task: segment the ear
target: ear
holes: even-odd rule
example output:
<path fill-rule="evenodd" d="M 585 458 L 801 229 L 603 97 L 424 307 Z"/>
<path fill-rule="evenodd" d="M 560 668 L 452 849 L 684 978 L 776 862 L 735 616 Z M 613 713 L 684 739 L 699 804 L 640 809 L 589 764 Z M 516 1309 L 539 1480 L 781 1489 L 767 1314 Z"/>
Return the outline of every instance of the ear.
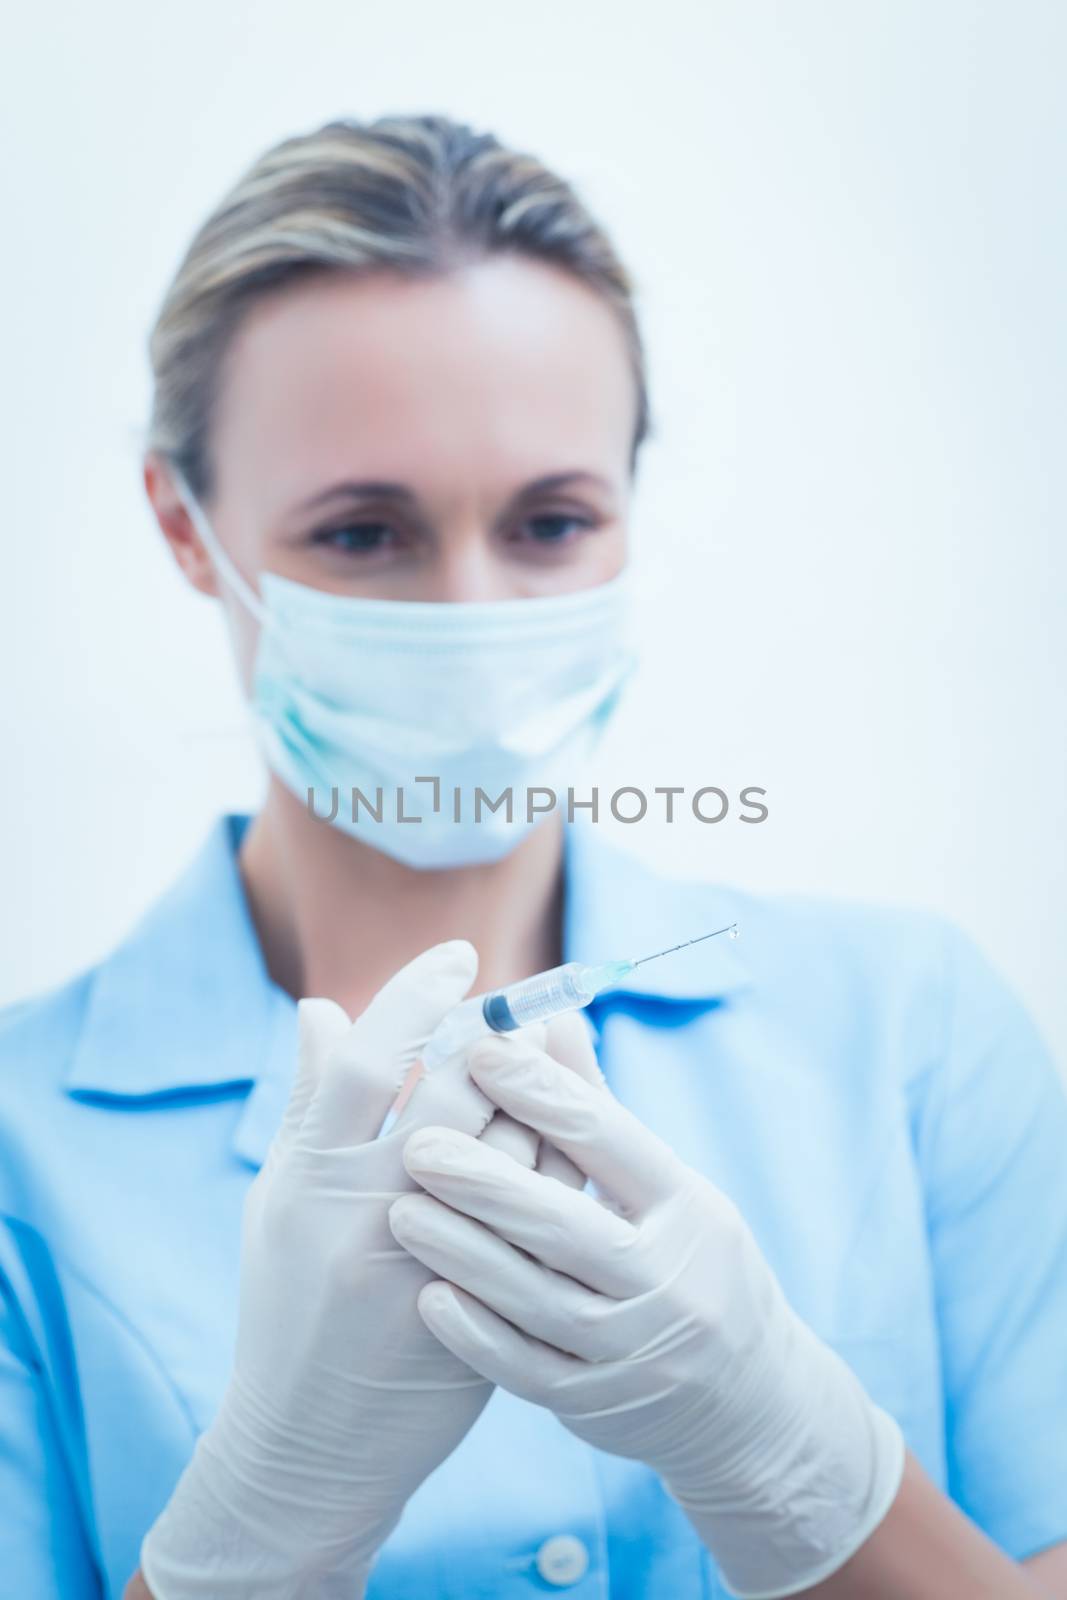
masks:
<path fill-rule="evenodd" d="M 143 480 L 146 493 L 159 526 L 175 560 L 188 581 L 202 594 L 218 597 L 219 590 L 214 568 L 209 556 L 178 493 L 166 462 L 156 452 L 150 452 L 143 461 Z"/>

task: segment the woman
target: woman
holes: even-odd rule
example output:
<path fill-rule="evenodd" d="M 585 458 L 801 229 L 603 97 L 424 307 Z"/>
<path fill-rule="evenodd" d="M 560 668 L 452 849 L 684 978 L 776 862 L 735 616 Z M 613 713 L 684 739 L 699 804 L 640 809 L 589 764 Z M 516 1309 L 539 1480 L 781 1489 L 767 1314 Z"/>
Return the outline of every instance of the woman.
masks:
<path fill-rule="evenodd" d="M 934 918 L 752 897 L 656 878 L 554 811 L 450 810 L 548 776 L 564 785 L 613 704 L 628 667 L 622 627 L 629 490 L 648 420 L 643 354 L 625 269 L 573 192 L 535 161 L 439 116 L 333 124 L 266 153 L 197 233 L 151 338 L 155 393 L 144 483 L 184 577 L 223 603 L 272 774 L 262 811 L 220 823 L 187 873 L 110 958 L 56 992 L 8 1012 L 0 1032 L 3 1336 L 0 1372 L 0 1517 L 7 1588 L 22 1596 L 514 1596 L 554 1588 L 621 1597 L 804 1593 L 826 1597 L 1067 1594 L 1067 1174 L 1067 1109 L 1060 1083 L 1020 1006 L 966 940 Z M 738 921 L 745 930 L 641 969 L 577 1021 L 471 1049 L 415 1083 L 409 1071 L 428 1035 L 464 993 L 574 960 L 655 947 Z"/>

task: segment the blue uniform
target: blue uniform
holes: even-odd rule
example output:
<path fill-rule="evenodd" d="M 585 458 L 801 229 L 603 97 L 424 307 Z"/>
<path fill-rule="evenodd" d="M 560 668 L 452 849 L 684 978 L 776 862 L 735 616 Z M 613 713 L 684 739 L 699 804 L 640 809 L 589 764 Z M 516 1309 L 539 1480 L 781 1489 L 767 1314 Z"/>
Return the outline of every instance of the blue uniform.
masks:
<path fill-rule="evenodd" d="M 602 1067 L 617 1096 L 739 1204 L 798 1312 L 852 1364 L 874 1398 L 895 1415 L 926 1470 L 993 1539 L 1017 1558 L 1067 1538 L 1067 1097 L 1022 1007 L 967 939 L 937 917 L 791 897 L 766 898 L 662 879 L 609 847 L 590 824 L 567 830 L 564 955 L 589 961 L 650 951 L 737 919 L 742 941 L 716 940 L 645 968 L 591 1010 Z M 234 859 L 245 818 L 224 818 L 187 872 L 108 959 L 51 994 L 9 1009 L 0 1019 L 0 1563 L 4 1591 L 41 1600 L 117 1597 L 138 1562 L 138 1547 L 220 1399 L 233 1351 L 241 1204 L 286 1102 L 295 1060 L 295 1004 L 267 977 Z M 564 1590 L 582 1600 L 694 1599 L 725 1594 L 712 1561 L 651 1470 L 592 1451 L 539 1409 L 498 1390 L 469 1435 L 414 1496 L 377 1563 L 370 1600 L 512 1600 Z"/>

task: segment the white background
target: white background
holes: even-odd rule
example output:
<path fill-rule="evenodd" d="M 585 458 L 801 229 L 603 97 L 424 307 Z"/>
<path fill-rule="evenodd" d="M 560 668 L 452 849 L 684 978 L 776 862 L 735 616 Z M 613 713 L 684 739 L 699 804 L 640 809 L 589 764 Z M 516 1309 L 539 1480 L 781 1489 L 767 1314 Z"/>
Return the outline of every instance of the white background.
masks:
<path fill-rule="evenodd" d="M 636 522 L 645 596 L 646 674 L 614 731 L 602 770 L 622 782 L 766 786 L 772 815 L 764 826 L 618 828 L 624 845 L 671 868 L 744 883 L 940 908 L 972 931 L 1024 993 L 1062 1060 L 1067 1060 L 1064 672 L 1065 158 L 1067 8 L 1055 0 L 758 0 L 646 6 L 611 0 L 372 4 L 105 0 L 92 6 L 23 9 L 6 34 L 2 89 L 3 523 L 0 734 L 0 1000 L 47 986 L 104 951 L 190 855 L 216 811 L 252 802 L 258 787 L 219 621 L 173 572 L 141 495 L 137 445 L 149 402 L 143 340 L 170 272 L 203 213 L 265 145 L 336 115 L 445 110 L 535 151 L 574 180 L 614 232 L 640 283 L 658 432 L 644 459 Z"/>

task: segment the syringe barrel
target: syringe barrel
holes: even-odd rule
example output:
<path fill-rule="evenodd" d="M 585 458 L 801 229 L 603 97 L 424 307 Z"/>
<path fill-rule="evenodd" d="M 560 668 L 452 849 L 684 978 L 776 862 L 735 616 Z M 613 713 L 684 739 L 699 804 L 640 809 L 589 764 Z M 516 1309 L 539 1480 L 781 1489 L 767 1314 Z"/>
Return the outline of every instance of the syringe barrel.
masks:
<path fill-rule="evenodd" d="M 587 983 L 583 981 L 585 969 L 582 963 L 570 962 L 485 995 L 482 1006 L 484 1019 L 490 1028 L 497 1032 L 509 1032 L 535 1022 L 545 1021 L 562 1012 L 584 1007 L 594 997 Z"/>

